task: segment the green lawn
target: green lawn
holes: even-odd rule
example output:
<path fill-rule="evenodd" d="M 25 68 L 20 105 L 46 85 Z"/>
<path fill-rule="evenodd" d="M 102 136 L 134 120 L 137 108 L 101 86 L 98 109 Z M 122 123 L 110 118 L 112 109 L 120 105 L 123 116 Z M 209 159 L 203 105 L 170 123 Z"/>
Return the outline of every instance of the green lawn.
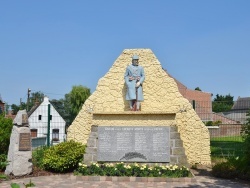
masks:
<path fill-rule="evenodd" d="M 242 156 L 244 152 L 243 145 L 243 140 L 241 136 L 230 136 L 226 137 L 221 137 L 211 138 L 210 142 L 211 148 L 211 156 L 214 157 L 229 157 L 233 156 L 237 157 L 238 156 Z"/>

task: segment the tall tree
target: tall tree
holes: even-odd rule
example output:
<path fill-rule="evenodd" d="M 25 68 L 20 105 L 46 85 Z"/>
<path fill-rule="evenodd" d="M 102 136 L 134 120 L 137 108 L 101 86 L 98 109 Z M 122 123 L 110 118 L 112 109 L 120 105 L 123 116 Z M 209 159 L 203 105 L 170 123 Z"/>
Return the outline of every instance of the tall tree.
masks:
<path fill-rule="evenodd" d="M 213 112 L 224 112 L 229 111 L 232 107 L 234 103 L 233 98 L 234 97 L 229 94 L 224 96 L 222 95 L 217 94 L 212 103 L 212 106 Z"/>
<path fill-rule="evenodd" d="M 71 91 L 68 95 L 71 107 L 71 113 L 74 118 L 75 118 L 77 114 L 78 114 L 82 107 L 82 106 L 86 100 L 90 95 L 90 89 L 81 85 L 77 85 L 79 86 L 73 86 Z"/>

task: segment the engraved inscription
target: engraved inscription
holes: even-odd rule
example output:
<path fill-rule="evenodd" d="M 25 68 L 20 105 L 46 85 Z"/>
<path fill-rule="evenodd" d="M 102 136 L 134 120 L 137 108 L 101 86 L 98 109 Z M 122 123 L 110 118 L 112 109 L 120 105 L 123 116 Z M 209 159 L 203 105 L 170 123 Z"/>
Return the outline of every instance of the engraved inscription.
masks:
<path fill-rule="evenodd" d="M 31 138 L 30 133 L 20 133 L 19 140 L 19 151 L 30 151 L 31 149 Z"/>
<path fill-rule="evenodd" d="M 161 127 L 155 126 L 100 126 L 98 128 L 98 161 L 120 161 L 143 162 L 170 162 L 170 126 L 163 126 Z"/>

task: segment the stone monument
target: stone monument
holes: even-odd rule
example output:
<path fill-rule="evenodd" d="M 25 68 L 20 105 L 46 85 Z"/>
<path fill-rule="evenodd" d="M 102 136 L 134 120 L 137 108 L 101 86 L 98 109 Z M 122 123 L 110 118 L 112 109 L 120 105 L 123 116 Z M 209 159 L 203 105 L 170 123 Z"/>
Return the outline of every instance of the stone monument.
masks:
<path fill-rule="evenodd" d="M 20 176 L 27 175 L 31 173 L 32 171 L 32 160 L 31 139 L 31 135 L 29 126 L 27 113 L 26 110 L 19 110 L 13 122 L 13 126 L 11 135 L 10 140 L 10 142 L 7 159 L 9 162 L 8 166 L 6 167 L 5 174 L 9 175 Z"/>
<path fill-rule="evenodd" d="M 101 161 L 122 161 L 155 162 L 158 160 L 164 163 L 177 164 L 184 164 L 187 162 L 190 164 L 211 164 L 210 153 L 210 142 L 209 131 L 196 113 L 189 101 L 182 96 L 179 91 L 175 80 L 168 75 L 163 69 L 160 63 L 154 54 L 150 49 L 125 49 L 119 57 L 115 61 L 113 65 L 110 69 L 98 82 L 96 89 L 93 93 L 85 102 L 81 110 L 71 125 L 68 129 L 67 138 L 68 140 L 72 139 L 87 145 L 86 152 L 84 159 L 86 163 Z M 126 100 L 126 85 L 124 79 L 124 73 L 128 65 L 131 64 L 131 58 L 136 53 L 140 58 L 140 65 L 144 67 L 145 77 L 143 84 L 143 88 L 144 100 L 140 107 L 142 111 L 131 111 L 129 104 Z"/>

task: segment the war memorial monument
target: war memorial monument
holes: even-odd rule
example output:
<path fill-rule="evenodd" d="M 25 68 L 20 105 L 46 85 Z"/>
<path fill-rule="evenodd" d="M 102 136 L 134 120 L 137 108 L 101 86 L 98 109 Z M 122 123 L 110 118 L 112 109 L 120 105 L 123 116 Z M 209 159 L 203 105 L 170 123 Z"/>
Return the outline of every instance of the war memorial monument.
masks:
<path fill-rule="evenodd" d="M 181 95 L 175 82 L 163 69 L 157 58 L 150 49 L 125 49 L 115 61 L 113 65 L 110 69 L 98 82 L 96 89 L 93 93 L 85 102 L 81 110 L 68 130 L 67 139 L 77 141 L 87 145 L 86 152 L 84 156 L 84 162 L 89 165 L 92 162 L 122 162 L 164 163 L 184 165 L 189 164 L 211 164 L 210 153 L 210 143 L 209 132 L 192 107 L 189 101 Z M 138 93 L 130 99 L 129 88 L 130 87 Z M 133 81 L 133 86 L 129 86 Z"/>

